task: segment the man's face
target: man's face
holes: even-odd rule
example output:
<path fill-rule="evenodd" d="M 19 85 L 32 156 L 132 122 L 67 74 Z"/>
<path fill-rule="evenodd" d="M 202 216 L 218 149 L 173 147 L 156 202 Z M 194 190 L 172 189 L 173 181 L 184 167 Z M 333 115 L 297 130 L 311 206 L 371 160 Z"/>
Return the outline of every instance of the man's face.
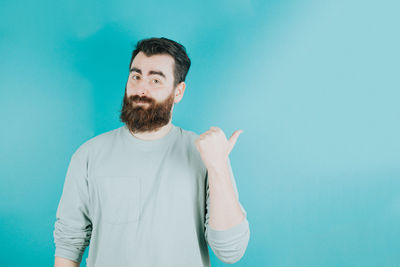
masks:
<path fill-rule="evenodd" d="M 174 102 L 180 102 L 175 100 L 174 76 L 173 74 L 174 60 L 171 56 L 166 54 L 158 55 L 154 55 L 147 57 L 143 52 L 139 52 L 135 57 L 131 65 L 130 72 L 126 86 L 122 109 L 120 118 L 133 133 L 140 132 L 149 132 L 157 130 L 170 122 Z"/>

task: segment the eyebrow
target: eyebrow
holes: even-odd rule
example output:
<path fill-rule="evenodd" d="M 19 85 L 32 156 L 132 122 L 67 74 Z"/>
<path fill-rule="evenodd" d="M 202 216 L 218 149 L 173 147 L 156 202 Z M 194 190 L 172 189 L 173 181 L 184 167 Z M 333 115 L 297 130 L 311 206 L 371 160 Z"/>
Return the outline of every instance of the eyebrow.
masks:
<path fill-rule="evenodd" d="M 163 77 L 164 77 L 165 80 L 166 78 L 165 74 L 161 71 L 154 70 L 150 70 L 148 73 L 148 75 L 159 75 Z M 133 66 L 130 70 L 130 74 L 132 72 L 137 72 L 141 74 L 142 74 L 142 73 L 141 69 L 134 67 Z"/>

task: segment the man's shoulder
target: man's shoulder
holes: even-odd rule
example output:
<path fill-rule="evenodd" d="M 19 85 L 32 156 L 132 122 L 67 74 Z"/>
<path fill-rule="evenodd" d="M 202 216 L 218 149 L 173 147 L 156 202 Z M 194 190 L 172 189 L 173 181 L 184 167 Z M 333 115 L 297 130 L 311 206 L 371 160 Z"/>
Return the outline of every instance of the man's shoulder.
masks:
<path fill-rule="evenodd" d="M 118 128 L 101 133 L 94 136 L 89 139 L 81 144 L 75 151 L 73 156 L 79 156 L 77 157 L 88 155 L 89 151 L 91 151 L 95 150 L 104 146 L 109 142 L 113 141 L 120 131 L 122 127 L 118 127 Z"/>
<path fill-rule="evenodd" d="M 199 137 L 199 136 L 200 135 L 195 132 L 191 130 L 188 130 L 178 126 L 178 127 L 180 130 L 182 136 L 187 138 L 192 141 L 193 141 Z"/>

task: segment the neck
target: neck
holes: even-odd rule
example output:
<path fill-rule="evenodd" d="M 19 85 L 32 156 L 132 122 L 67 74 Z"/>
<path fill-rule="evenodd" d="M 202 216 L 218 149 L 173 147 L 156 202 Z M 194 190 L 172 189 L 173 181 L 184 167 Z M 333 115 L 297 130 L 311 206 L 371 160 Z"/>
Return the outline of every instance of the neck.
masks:
<path fill-rule="evenodd" d="M 133 133 L 131 132 L 132 135 L 137 138 L 143 140 L 154 140 L 159 139 L 168 134 L 172 128 L 172 126 L 171 119 L 168 124 L 167 124 L 155 131 L 149 132 L 145 132 Z"/>

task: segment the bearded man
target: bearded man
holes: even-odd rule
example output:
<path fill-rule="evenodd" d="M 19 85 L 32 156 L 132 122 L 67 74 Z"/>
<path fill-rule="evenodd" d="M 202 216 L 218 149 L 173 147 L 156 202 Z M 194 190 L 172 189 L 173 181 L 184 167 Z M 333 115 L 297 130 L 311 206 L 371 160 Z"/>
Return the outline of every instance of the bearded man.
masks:
<path fill-rule="evenodd" d="M 186 86 L 185 79 L 191 63 L 183 45 L 164 37 L 144 39 L 138 42 L 131 58 L 120 117 L 123 126 L 92 138 L 81 145 L 72 156 L 66 176 L 62 195 L 58 206 L 54 231 L 55 253 L 55 266 L 79 266 L 85 249 L 90 244 L 87 266 L 146 266 L 210 266 L 208 244 L 220 260 L 227 263 L 237 262 L 244 254 L 248 244 L 250 233 L 246 212 L 239 201 L 237 188 L 228 156 L 242 131 L 238 129 L 228 140 L 221 128 L 215 127 L 200 135 L 172 124 L 173 106 L 182 100 Z"/>

